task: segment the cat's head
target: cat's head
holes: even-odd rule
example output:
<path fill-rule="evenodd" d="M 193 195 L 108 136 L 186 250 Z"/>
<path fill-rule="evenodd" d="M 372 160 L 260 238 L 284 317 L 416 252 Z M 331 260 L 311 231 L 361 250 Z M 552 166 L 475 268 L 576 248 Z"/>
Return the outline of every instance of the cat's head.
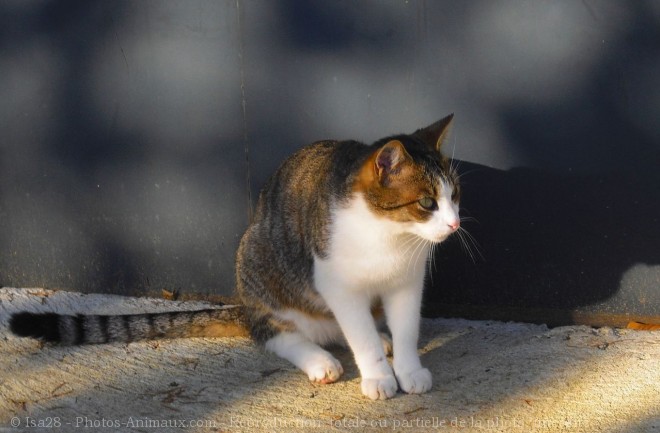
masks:
<path fill-rule="evenodd" d="M 362 167 L 354 185 L 354 190 L 363 195 L 371 211 L 398 224 L 394 225 L 404 232 L 411 233 L 432 242 L 440 242 L 459 229 L 460 224 L 459 211 L 460 187 L 456 171 L 447 158 L 441 154 L 440 149 L 447 136 L 454 115 L 450 115 L 437 122 L 410 135 L 400 135 L 381 140 L 374 145 L 374 152 Z"/>

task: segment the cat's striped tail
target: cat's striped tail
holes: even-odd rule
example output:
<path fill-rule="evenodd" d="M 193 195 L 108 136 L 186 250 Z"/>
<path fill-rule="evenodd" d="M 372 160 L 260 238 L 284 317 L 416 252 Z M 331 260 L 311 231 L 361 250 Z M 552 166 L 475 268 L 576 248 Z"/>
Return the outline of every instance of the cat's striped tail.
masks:
<path fill-rule="evenodd" d="M 62 315 L 54 313 L 39 313 L 23 312 L 12 314 L 9 323 L 10 331 L 21 337 L 28 337 L 66 345 L 98 344 L 169 338 L 249 336 L 243 306 L 227 306 L 223 308 L 199 310 L 127 315 Z"/>

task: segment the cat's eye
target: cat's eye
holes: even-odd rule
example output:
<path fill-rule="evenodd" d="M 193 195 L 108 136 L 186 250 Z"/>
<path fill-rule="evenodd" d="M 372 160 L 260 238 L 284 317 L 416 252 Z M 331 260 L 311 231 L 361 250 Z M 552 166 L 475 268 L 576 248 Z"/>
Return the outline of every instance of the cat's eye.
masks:
<path fill-rule="evenodd" d="M 437 209 L 437 204 L 436 200 L 430 197 L 424 197 L 418 201 L 419 205 L 426 210 L 433 210 Z"/>

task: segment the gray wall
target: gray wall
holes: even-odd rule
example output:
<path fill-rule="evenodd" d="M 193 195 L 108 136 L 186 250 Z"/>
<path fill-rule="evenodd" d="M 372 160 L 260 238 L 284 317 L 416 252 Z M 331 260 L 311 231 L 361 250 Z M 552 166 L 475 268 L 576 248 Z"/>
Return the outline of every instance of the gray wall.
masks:
<path fill-rule="evenodd" d="M 177 288 L 184 292 L 227 294 L 232 292 L 234 252 L 259 188 L 284 157 L 302 145 L 323 138 L 352 138 L 369 142 L 391 133 L 410 132 L 453 111 L 457 122 L 448 150 L 462 162 L 465 212 L 479 221 L 464 224 L 478 242 L 483 256 L 472 260 L 457 242 L 450 242 L 437 253 L 426 305 L 461 304 L 660 315 L 660 178 L 660 3 L 656 1 L 293 1 L 42 1 L 10 0 L 0 4 L 0 279 L 1 285 L 62 287 L 83 291 L 138 294 Z"/>

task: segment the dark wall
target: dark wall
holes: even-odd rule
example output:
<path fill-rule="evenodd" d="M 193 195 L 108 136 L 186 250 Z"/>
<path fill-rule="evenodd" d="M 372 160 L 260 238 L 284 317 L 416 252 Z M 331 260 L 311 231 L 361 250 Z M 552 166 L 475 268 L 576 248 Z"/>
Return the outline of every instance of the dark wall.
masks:
<path fill-rule="evenodd" d="M 660 8 L 657 1 L 376 1 L 60 1 L 30 2 L 11 0 L 0 7 L 0 285 L 42 286 L 111 293 L 150 293 L 163 288 L 192 293 L 230 294 L 233 287 L 233 256 L 259 188 L 284 157 L 305 143 L 326 138 L 372 140 L 397 132 L 410 132 L 454 111 L 457 121 L 447 151 L 462 162 L 464 188 L 463 215 L 475 218 L 463 224 L 479 245 L 473 260 L 456 239 L 438 249 L 426 305 L 478 305 L 660 315 L 660 175 Z"/>

